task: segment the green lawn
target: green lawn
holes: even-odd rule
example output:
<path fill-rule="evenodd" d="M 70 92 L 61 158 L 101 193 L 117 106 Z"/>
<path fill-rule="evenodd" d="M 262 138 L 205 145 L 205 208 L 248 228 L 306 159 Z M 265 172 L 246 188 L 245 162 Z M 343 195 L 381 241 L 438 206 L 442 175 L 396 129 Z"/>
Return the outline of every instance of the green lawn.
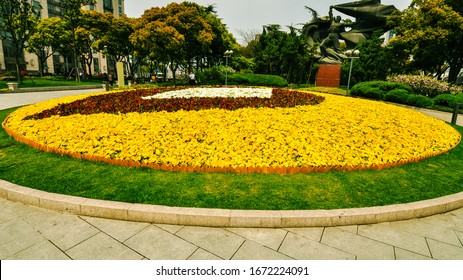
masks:
<path fill-rule="evenodd" d="M 21 185 L 45 191 L 98 199 L 173 206 L 237 209 L 270 209 L 274 210 L 301 209 L 331 209 L 376 206 L 410 202 L 438 197 L 463 191 L 463 144 L 458 145 L 455 149 L 444 155 L 404 166 L 380 171 L 336 172 L 286 175 L 207 173 L 180 173 L 128 168 L 80 160 L 39 151 L 15 141 L 0 128 L 0 178 Z M 0 111 L 1 122 L 13 109 Z M 463 133 L 463 128 L 458 127 L 459 132 Z"/>
<path fill-rule="evenodd" d="M 102 81 L 97 79 L 90 81 L 84 81 L 78 82 L 73 79 L 70 80 L 60 79 L 53 80 L 36 77 L 24 77 L 22 83 L 18 86 L 21 88 L 47 87 L 62 86 L 68 86 L 91 85 L 98 85 L 102 83 Z M 0 82 L 0 89 L 7 89 L 8 87 L 7 85 L 8 81 L 2 80 Z"/>

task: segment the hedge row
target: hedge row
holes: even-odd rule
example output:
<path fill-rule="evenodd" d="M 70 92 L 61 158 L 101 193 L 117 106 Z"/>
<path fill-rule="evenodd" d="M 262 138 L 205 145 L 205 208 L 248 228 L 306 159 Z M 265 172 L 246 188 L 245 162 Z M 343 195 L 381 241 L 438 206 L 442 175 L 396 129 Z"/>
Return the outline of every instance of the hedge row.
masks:
<path fill-rule="evenodd" d="M 202 85 L 221 85 L 225 84 L 225 80 L 227 77 L 227 85 L 261 86 L 276 87 L 287 87 L 288 85 L 287 80 L 279 76 L 273 75 L 269 75 L 246 73 L 233 73 L 233 69 L 230 67 L 220 66 L 216 66 L 196 73 L 198 83 Z"/>
<path fill-rule="evenodd" d="M 245 74 L 237 73 L 229 76 L 228 79 L 228 85 L 236 85 L 257 86 L 280 87 L 287 87 L 288 85 L 287 80 L 279 76 L 272 75 L 254 74 Z"/>
<path fill-rule="evenodd" d="M 453 108 L 456 103 L 463 103 L 463 94 L 456 95 L 448 94 L 440 94 L 433 98 L 417 94 L 415 94 L 413 90 L 409 85 L 394 82 L 375 81 L 371 82 L 365 82 L 356 84 L 351 90 L 351 95 L 370 99 L 387 101 L 402 104 L 423 108 L 431 108 L 435 105 Z"/>

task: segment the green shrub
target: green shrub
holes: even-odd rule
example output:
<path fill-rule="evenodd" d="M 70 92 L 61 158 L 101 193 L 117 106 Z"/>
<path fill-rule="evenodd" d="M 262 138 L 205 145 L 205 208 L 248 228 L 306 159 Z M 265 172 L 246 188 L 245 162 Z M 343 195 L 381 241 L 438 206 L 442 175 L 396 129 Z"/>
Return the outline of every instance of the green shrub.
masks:
<path fill-rule="evenodd" d="M 433 99 L 429 98 L 430 97 L 414 94 L 407 95 L 408 96 L 405 104 L 421 108 L 431 108 L 434 104 Z"/>
<path fill-rule="evenodd" d="M 205 85 L 218 85 L 222 84 L 225 80 L 225 73 L 228 73 L 229 76 L 233 71 L 231 67 L 221 66 L 223 65 L 219 66 L 216 66 L 209 68 L 203 70 L 196 73 L 196 79 L 200 84 Z"/>
<path fill-rule="evenodd" d="M 450 108 L 454 108 L 456 104 L 463 104 L 463 94 L 454 95 L 450 94 L 443 94 L 436 96 L 434 99 L 434 103 L 437 105 L 446 107 Z"/>
<path fill-rule="evenodd" d="M 267 75 L 248 73 L 234 73 L 234 70 L 232 68 L 223 66 L 215 66 L 196 73 L 196 78 L 199 84 L 206 85 L 218 85 L 225 84 L 225 78 L 227 77 L 227 85 L 237 85 L 258 86 L 281 87 L 287 87 L 288 83 L 285 79 L 279 76 L 271 75 Z"/>
<path fill-rule="evenodd" d="M 414 93 L 411 87 L 402 83 L 391 82 L 383 81 L 373 81 L 367 82 L 357 83 L 351 90 L 351 95 L 374 99 L 378 100 L 382 100 L 386 98 L 386 94 L 392 91 L 397 90 L 401 90 L 401 94 L 397 93 L 394 93 L 388 96 L 389 100 L 387 101 L 397 102 L 396 97 L 403 101 L 403 98 L 397 96 L 399 95 L 408 94 Z"/>
<path fill-rule="evenodd" d="M 66 81 L 66 77 L 65 77 L 61 75 L 54 75 L 52 76 L 43 76 L 42 78 L 43 80 L 52 81 Z"/>
<path fill-rule="evenodd" d="M 388 92 L 399 89 L 404 91 L 408 94 L 409 94 L 413 93 L 413 89 L 408 85 L 402 83 L 390 82 L 379 82 L 378 85 L 379 88 L 385 92 Z"/>
<path fill-rule="evenodd" d="M 365 97 L 367 91 L 373 88 L 367 85 L 362 84 L 364 83 L 357 83 L 357 84 L 353 86 L 350 90 L 350 95 L 354 96 Z"/>
<path fill-rule="evenodd" d="M 455 102 L 461 104 L 463 104 L 463 93 L 461 94 L 455 95 Z"/>
<path fill-rule="evenodd" d="M 382 100 L 386 92 L 380 89 L 378 82 L 366 82 L 364 83 L 359 83 L 357 84 L 351 89 L 350 94 L 353 96 L 357 96 L 372 99 L 378 100 Z"/>
<path fill-rule="evenodd" d="M 407 99 L 409 96 L 410 95 L 408 91 L 403 89 L 395 89 L 390 91 L 384 96 L 384 100 L 387 101 L 402 104 L 406 104 L 407 100 Z"/>
<path fill-rule="evenodd" d="M 379 88 L 370 88 L 366 93 L 365 97 L 370 99 L 379 100 L 383 100 L 384 98 L 385 92 L 383 91 Z"/>
<path fill-rule="evenodd" d="M 258 86 L 281 87 L 287 87 L 288 85 L 287 80 L 279 76 L 273 75 L 251 74 L 240 73 L 236 73 L 228 76 L 228 85 L 237 85 Z"/>
<path fill-rule="evenodd" d="M 435 104 L 435 105 L 447 107 L 453 107 L 455 103 L 456 96 L 451 94 L 440 94 L 433 99 Z"/>
<path fill-rule="evenodd" d="M 8 82 L 12 81 L 16 81 L 17 79 L 17 75 L 15 71 L 6 71 L 8 72 L 1 73 L 0 76 L 0 81 L 8 81 Z"/>

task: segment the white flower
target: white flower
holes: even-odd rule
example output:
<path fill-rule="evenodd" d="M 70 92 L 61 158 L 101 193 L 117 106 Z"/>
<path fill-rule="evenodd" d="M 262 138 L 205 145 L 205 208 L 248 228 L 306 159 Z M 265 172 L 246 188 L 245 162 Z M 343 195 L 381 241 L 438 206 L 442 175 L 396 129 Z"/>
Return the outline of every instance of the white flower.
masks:
<path fill-rule="evenodd" d="M 165 92 L 151 96 L 143 97 L 141 98 L 146 100 L 155 99 L 185 98 L 195 98 L 193 97 L 208 98 L 220 97 L 227 98 L 238 98 L 242 97 L 249 98 L 253 97 L 264 98 L 271 98 L 272 94 L 272 88 L 189 88 L 187 89 L 177 90 L 173 91 Z"/>

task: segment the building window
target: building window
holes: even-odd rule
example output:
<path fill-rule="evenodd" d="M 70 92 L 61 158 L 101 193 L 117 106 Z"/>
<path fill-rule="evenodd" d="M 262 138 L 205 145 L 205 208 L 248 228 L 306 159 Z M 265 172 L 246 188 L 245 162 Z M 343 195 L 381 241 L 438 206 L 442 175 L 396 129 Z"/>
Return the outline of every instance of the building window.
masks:
<path fill-rule="evenodd" d="M 103 8 L 104 12 L 108 12 L 112 13 L 114 12 L 114 8 L 113 5 L 112 0 L 104 0 L 103 4 Z"/>
<path fill-rule="evenodd" d="M 60 3 L 52 2 L 49 1 L 48 8 L 49 17 L 60 17 L 62 16 L 62 12 L 61 5 Z M 54 4 L 49 4 L 52 3 Z"/>
<path fill-rule="evenodd" d="M 39 1 L 34 1 L 36 0 L 32 1 L 33 7 L 36 12 L 37 12 L 37 15 L 40 19 L 42 17 L 41 14 L 42 7 L 41 6 Z"/>
<path fill-rule="evenodd" d="M 98 74 L 98 73 L 102 72 L 100 70 L 99 60 L 98 58 L 94 58 L 93 62 L 94 68 L 94 73 Z"/>

